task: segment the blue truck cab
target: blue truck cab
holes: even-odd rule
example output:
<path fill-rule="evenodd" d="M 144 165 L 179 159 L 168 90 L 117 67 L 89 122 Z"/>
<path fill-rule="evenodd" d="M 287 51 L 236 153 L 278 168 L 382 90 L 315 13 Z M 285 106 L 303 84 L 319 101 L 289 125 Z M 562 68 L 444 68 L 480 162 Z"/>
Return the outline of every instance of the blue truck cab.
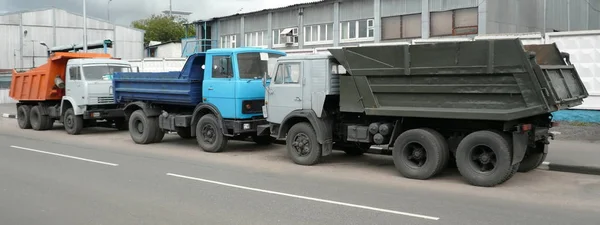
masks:
<path fill-rule="evenodd" d="M 274 64 L 276 59 L 287 54 L 277 50 L 257 48 L 222 48 L 194 54 L 189 56 L 182 70 L 170 72 L 121 72 L 113 74 L 113 86 L 115 101 L 123 107 L 128 122 L 130 135 L 135 143 L 142 144 L 161 142 L 166 132 L 173 131 L 183 138 L 196 138 L 200 147 L 205 151 L 218 152 L 223 151 L 229 139 L 243 139 L 250 137 L 259 144 L 267 144 L 272 141 L 272 137 L 258 129 L 259 125 L 267 124 L 262 112 L 265 96 L 263 77 L 269 77 L 269 64 Z"/>

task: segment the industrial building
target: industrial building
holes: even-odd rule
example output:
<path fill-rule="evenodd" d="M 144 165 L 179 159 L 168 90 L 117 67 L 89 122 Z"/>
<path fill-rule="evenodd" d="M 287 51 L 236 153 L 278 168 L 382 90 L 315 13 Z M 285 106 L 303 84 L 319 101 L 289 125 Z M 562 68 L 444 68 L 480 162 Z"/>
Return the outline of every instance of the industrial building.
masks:
<path fill-rule="evenodd" d="M 47 47 L 81 45 L 83 44 L 83 16 L 56 8 L 49 8 L 39 10 L 15 12 L 0 14 L 0 31 L 3 35 L 3 41 L 0 41 L 0 69 L 25 68 L 30 68 L 46 63 L 48 49 L 40 43 L 45 43 Z M 108 49 L 108 53 L 116 57 L 126 59 L 136 59 L 143 58 L 144 50 L 144 31 L 130 27 L 115 25 L 103 20 L 87 17 L 87 43 L 109 39 L 113 42 L 113 47 Z M 94 49 L 89 52 L 102 52 L 102 49 Z"/>
<path fill-rule="evenodd" d="M 281 49 L 300 49 L 352 45 L 363 43 L 398 42 L 407 40 L 457 36 L 468 36 L 493 34 L 587 30 L 600 29 L 600 0 L 323 0 L 314 2 L 294 5 L 285 7 L 196 21 L 197 38 L 201 40 L 203 50 L 208 48 L 254 46 Z M 195 46 L 188 45 L 186 51 Z"/>

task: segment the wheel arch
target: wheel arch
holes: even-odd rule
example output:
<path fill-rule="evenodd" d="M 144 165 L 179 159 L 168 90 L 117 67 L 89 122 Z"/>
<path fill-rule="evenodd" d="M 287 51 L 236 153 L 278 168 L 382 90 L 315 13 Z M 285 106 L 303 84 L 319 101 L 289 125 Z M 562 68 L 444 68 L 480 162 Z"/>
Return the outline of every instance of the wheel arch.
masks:
<path fill-rule="evenodd" d="M 126 119 L 128 120 L 132 113 L 135 111 L 140 109 L 143 110 L 147 117 L 155 117 L 160 115 L 161 114 L 161 110 L 152 106 L 151 104 L 145 102 L 139 101 L 135 101 L 137 102 L 132 102 L 127 104 L 123 109 L 125 116 Z"/>
<path fill-rule="evenodd" d="M 190 126 L 192 136 L 196 136 L 196 130 L 195 128 L 200 119 L 201 118 L 205 115 L 210 114 L 212 114 L 217 118 L 219 127 L 222 131 L 224 135 L 229 136 L 231 136 L 228 131 L 225 127 L 223 123 L 223 119 L 222 116 L 216 106 L 213 105 L 208 103 L 201 103 L 196 106 L 193 112 L 192 116 L 191 127 Z"/>
<path fill-rule="evenodd" d="M 288 132 L 292 126 L 300 122 L 308 122 L 312 126 L 315 131 L 317 136 L 317 140 L 319 144 L 323 144 L 332 143 L 332 121 L 326 118 L 318 118 L 315 112 L 311 110 L 296 110 L 287 115 L 283 120 L 278 133 L 278 138 L 285 138 Z"/>

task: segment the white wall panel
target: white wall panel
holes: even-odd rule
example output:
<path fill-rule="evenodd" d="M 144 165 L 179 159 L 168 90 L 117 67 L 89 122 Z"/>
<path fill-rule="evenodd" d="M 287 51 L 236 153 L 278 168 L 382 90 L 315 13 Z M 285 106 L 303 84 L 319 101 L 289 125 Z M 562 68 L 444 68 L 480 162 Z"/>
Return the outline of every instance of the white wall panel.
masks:
<path fill-rule="evenodd" d="M 49 10 L 39 11 L 27 12 L 22 14 L 23 21 L 23 25 L 29 25 L 48 26 L 52 26 L 53 24 L 53 9 L 47 9 Z"/>
<path fill-rule="evenodd" d="M 5 34 L 2 41 L 0 41 L 0 69 L 8 69 L 16 67 L 20 67 L 20 45 L 19 26 L 11 25 L 0 25 L 0 34 Z"/>
<path fill-rule="evenodd" d="M 9 14 L 11 15 L 6 15 L 0 16 L 0 24 L 8 24 L 19 25 L 20 23 L 20 14 Z"/>

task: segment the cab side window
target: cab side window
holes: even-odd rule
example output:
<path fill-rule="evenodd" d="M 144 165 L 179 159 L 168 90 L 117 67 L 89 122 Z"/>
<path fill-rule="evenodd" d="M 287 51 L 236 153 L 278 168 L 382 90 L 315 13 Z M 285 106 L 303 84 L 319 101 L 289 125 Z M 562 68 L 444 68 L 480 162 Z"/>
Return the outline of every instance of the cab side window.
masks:
<path fill-rule="evenodd" d="M 81 80 L 80 68 L 78 66 L 74 66 L 69 68 L 69 76 L 70 80 Z"/>
<path fill-rule="evenodd" d="M 224 59 L 230 59 L 230 57 L 228 56 L 213 56 L 213 59 L 212 78 L 228 78 L 233 77 L 231 60 L 228 60 L 229 63 L 227 63 L 227 68 L 221 68 L 221 60 Z"/>
<path fill-rule="evenodd" d="M 276 84 L 299 84 L 301 78 L 300 63 L 284 63 L 278 65 L 277 72 L 274 82 Z"/>

